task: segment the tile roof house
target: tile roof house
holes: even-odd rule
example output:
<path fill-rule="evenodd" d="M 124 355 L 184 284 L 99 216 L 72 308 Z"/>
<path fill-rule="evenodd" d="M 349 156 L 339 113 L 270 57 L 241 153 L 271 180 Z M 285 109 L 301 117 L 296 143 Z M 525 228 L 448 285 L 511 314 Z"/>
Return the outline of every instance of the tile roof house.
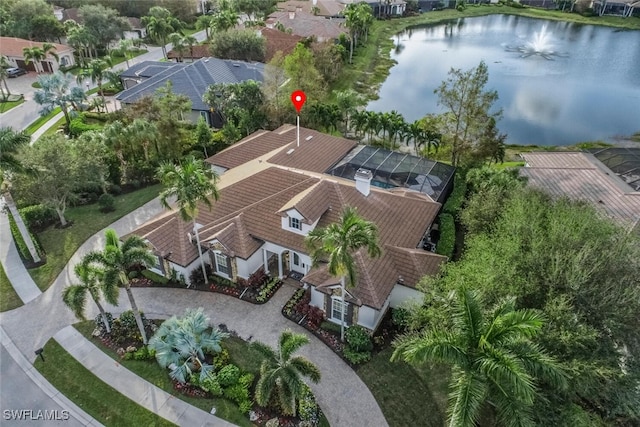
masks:
<path fill-rule="evenodd" d="M 382 256 L 371 260 L 363 250 L 354 254 L 358 270 L 357 287 L 348 290 L 345 314 L 347 324 L 357 324 L 375 331 L 388 307 L 395 307 L 410 298 L 419 298 L 421 294 L 416 288 L 419 279 L 426 274 L 436 274 L 447 258 L 424 250 L 421 245 L 441 206 L 426 195 L 411 191 L 394 192 L 371 186 L 366 180 L 355 182 L 322 173 L 342 158 L 357 144 L 353 141 L 302 128 L 298 145 L 295 127 L 286 125 L 274 131 L 259 131 L 206 160 L 222 173 L 219 183 L 220 196 L 211 209 L 200 208 L 196 219 L 201 246 L 216 275 L 233 280 L 246 278 L 261 268 L 275 276 L 297 275 L 311 290 L 311 304 L 324 310 L 328 319 L 339 323 L 343 309 L 336 294 L 339 289 L 338 279 L 329 274 L 325 264 L 313 268 L 304 241 L 306 234 L 315 227 L 324 227 L 338 220 L 345 206 L 355 207 L 360 215 L 378 225 Z M 162 214 L 133 232 L 147 240 L 161 261 L 156 272 L 164 273 L 173 270 L 187 278 L 192 270 L 199 267 L 198 251 L 193 242 L 193 224 L 182 220 L 175 210 Z"/>
<path fill-rule="evenodd" d="M 236 83 L 249 80 L 263 81 L 264 64 L 211 58 L 204 58 L 195 62 L 186 64 L 182 63 L 147 61 L 134 65 L 119 75 L 125 89 L 115 98 L 122 104 L 131 104 L 146 96 L 153 96 L 159 88 L 163 87 L 170 81 L 174 93 L 185 95 L 192 101 L 192 112 L 189 119 L 195 123 L 203 116 L 209 125 L 218 124 L 218 119 L 210 110 L 209 106 L 201 99 L 209 85 L 220 83 Z"/>
<path fill-rule="evenodd" d="M 640 231 L 640 191 L 629 184 L 620 176 L 606 166 L 592 154 L 583 152 L 537 152 L 522 154 L 526 163 L 524 167 L 520 169 L 520 175 L 528 178 L 529 184 L 545 191 L 555 196 L 565 196 L 575 200 L 582 200 L 590 202 L 597 209 L 627 229 L 635 229 Z"/>
<path fill-rule="evenodd" d="M 338 18 L 331 18 L 320 16 L 316 16 L 310 13 L 304 11 L 300 8 L 288 11 L 277 11 L 271 14 L 265 22 L 267 28 L 276 28 L 279 22 L 286 30 L 290 29 L 292 34 L 303 37 L 313 37 L 319 42 L 331 41 L 338 38 L 340 35 L 349 31 L 344 24 L 344 19 Z"/>
<path fill-rule="evenodd" d="M 12 37 L 0 37 L 0 55 L 6 56 L 12 67 L 17 67 L 32 71 L 36 71 L 36 65 L 34 62 L 26 63 L 23 52 L 24 48 L 38 47 L 42 48 L 44 42 L 38 42 Z M 50 53 L 47 57 L 41 64 L 43 72 L 55 72 L 62 66 L 70 66 L 74 64 L 74 49 L 69 46 L 57 43 L 52 43 L 55 48 L 55 52 L 59 58 L 58 62 Z"/>

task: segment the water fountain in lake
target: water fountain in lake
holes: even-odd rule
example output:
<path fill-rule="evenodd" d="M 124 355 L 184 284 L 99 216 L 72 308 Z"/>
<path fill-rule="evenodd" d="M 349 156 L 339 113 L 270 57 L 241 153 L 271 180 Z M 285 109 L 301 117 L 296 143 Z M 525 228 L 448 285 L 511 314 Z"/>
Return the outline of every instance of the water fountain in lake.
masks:
<path fill-rule="evenodd" d="M 552 60 L 556 57 L 567 57 L 568 54 L 553 50 L 553 45 L 550 40 L 550 34 L 546 32 L 547 26 L 545 24 L 540 31 L 536 31 L 532 40 L 523 45 L 513 46 L 506 45 L 506 50 L 510 52 L 517 52 L 521 53 L 520 57 L 525 58 L 532 56 L 539 56 L 548 60 Z"/>

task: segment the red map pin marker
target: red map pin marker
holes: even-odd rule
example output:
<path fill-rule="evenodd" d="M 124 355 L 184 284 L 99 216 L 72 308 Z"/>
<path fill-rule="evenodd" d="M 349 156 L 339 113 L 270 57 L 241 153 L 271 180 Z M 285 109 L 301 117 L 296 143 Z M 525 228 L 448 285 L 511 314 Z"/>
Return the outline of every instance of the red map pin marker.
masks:
<path fill-rule="evenodd" d="M 293 104 L 296 109 L 299 115 L 300 111 L 306 100 L 306 95 L 303 91 L 299 90 L 295 90 L 291 95 L 291 100 Z"/>

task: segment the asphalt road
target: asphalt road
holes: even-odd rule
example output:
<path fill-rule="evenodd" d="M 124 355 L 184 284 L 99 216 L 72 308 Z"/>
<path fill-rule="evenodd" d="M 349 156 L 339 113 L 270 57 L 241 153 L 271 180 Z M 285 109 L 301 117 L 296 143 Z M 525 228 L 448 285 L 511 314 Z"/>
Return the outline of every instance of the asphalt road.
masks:
<path fill-rule="evenodd" d="M 0 115 L 0 127 L 8 126 L 16 130 L 22 130 L 39 117 L 39 111 L 41 107 L 33 100 L 33 95 L 36 90 L 30 85 L 37 80 L 37 74 L 34 72 L 29 72 L 28 74 L 7 80 L 8 85 L 11 93 L 22 93 L 25 97 L 25 102 L 19 106 L 14 108 L 7 112 Z M 163 57 L 161 48 L 156 46 L 148 46 L 148 52 L 136 57 L 129 61 L 129 66 L 145 61 L 159 60 Z M 203 30 L 192 35 L 199 41 L 205 40 L 206 35 Z M 116 65 L 113 69 L 117 71 L 123 71 L 127 68 L 126 61 Z M 83 84 L 89 83 L 91 88 L 96 86 L 86 79 Z M 171 50 L 172 44 L 166 46 L 167 51 Z"/>

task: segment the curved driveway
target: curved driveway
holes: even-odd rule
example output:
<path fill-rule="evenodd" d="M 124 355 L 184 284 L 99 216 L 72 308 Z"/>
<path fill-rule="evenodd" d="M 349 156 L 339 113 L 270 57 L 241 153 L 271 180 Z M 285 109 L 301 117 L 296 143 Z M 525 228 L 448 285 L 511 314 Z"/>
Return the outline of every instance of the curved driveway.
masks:
<path fill-rule="evenodd" d="M 284 285 L 267 304 L 258 306 L 219 294 L 182 289 L 136 288 L 134 292 L 139 307 L 150 317 L 162 318 L 181 313 L 188 307 L 204 307 L 214 324 L 226 324 L 230 330 L 235 330 L 242 338 L 256 340 L 275 346 L 280 332 L 287 327 L 306 334 L 305 330 L 282 316 L 279 310 L 295 290 Z M 319 403 L 332 426 L 355 426 L 368 425 L 378 427 L 387 426 L 387 422 L 370 391 L 351 368 L 313 335 L 307 333 L 311 342 L 301 352 L 316 364 L 321 370 L 322 380 L 318 385 L 311 385 Z M 34 350 L 40 347 L 59 330 L 77 321 L 61 301 L 60 294 L 63 288 L 74 280 L 72 276 L 72 267 L 84 254 L 93 249 L 100 249 L 103 244 L 103 230 L 85 242 L 75 254 L 50 288 L 33 301 L 17 309 L 0 314 L 0 323 L 22 353 L 31 361 L 35 359 Z M 162 211 L 157 198 L 111 225 L 121 236 Z M 119 307 L 111 307 L 111 311 L 118 312 L 129 308 L 123 291 Z M 88 316 L 94 316 L 97 310 L 89 304 Z"/>

